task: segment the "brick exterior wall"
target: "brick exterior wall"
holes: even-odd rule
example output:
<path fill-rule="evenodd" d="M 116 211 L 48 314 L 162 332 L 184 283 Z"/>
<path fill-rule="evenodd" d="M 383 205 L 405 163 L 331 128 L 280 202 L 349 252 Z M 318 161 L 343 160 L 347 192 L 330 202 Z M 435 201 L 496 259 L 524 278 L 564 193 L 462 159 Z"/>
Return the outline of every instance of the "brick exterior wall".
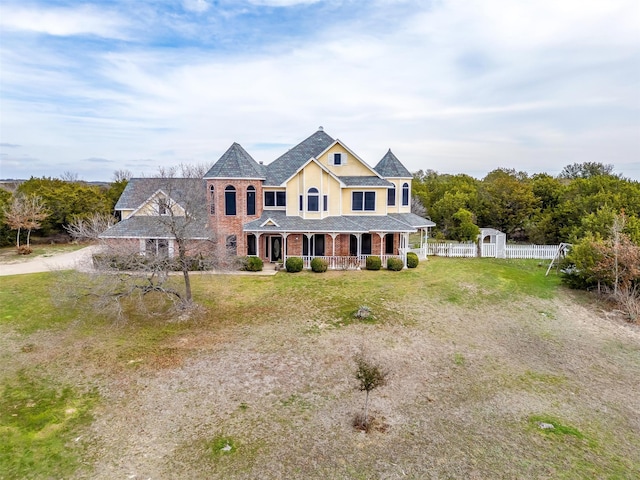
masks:
<path fill-rule="evenodd" d="M 226 246 L 227 236 L 236 235 L 237 254 L 243 256 L 247 254 L 247 246 L 246 235 L 242 231 L 243 225 L 260 217 L 263 209 L 263 192 L 261 180 L 223 179 L 208 179 L 207 184 L 207 199 L 209 211 L 209 221 L 211 229 L 216 235 L 216 241 L 222 249 Z M 230 185 L 236 188 L 236 215 L 225 215 L 225 188 Z M 255 215 L 247 215 L 247 189 L 250 185 L 254 187 L 256 196 Z M 211 200 L 210 187 L 214 187 L 214 196 Z M 211 204 L 212 200 L 216 212 L 211 214 Z M 260 247 L 261 256 L 265 251 Z"/>

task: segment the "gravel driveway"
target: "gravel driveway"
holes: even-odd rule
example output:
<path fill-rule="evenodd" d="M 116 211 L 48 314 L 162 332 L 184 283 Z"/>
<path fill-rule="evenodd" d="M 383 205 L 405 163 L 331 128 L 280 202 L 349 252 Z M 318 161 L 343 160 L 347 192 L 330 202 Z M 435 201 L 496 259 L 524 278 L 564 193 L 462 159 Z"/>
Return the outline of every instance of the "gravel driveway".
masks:
<path fill-rule="evenodd" d="M 85 271 L 92 269 L 92 254 L 98 251 L 101 247 L 97 245 L 92 245 L 72 252 L 59 254 L 47 257 L 43 256 L 37 257 L 23 262 L 9 263 L 0 265 L 0 276 L 27 274 L 52 271 L 53 270 L 66 270 L 75 269 Z"/>

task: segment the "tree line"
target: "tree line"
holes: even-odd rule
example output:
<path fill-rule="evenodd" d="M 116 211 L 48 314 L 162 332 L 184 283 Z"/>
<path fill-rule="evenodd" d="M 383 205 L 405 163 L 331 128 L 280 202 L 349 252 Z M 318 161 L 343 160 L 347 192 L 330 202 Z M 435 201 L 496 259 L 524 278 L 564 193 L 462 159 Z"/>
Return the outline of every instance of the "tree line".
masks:
<path fill-rule="evenodd" d="M 594 162 L 567 165 L 558 176 L 541 173 L 531 175 L 511 169 L 499 168 L 490 172 L 480 180 L 465 174 L 440 174 L 434 170 L 419 171 L 414 174 L 413 194 L 425 208 L 427 214 L 436 224 L 433 234 L 436 238 L 462 241 L 475 240 L 480 226 L 494 228 L 505 232 L 509 241 L 543 244 L 574 243 L 587 236 L 608 238 L 616 216 L 623 212 L 626 217 L 624 233 L 636 244 L 640 244 L 640 183 L 613 173 L 613 166 Z"/>
<path fill-rule="evenodd" d="M 22 242 L 26 243 L 31 232 L 36 229 L 41 237 L 53 237 L 67 232 L 66 227 L 83 218 L 89 218 L 95 215 L 113 215 L 115 205 L 131 176 L 130 172 L 122 170 L 115 172 L 112 182 L 101 185 L 90 184 L 65 175 L 61 178 L 43 177 L 33 177 L 10 187 L 0 188 L 0 246 L 18 245 Z"/>

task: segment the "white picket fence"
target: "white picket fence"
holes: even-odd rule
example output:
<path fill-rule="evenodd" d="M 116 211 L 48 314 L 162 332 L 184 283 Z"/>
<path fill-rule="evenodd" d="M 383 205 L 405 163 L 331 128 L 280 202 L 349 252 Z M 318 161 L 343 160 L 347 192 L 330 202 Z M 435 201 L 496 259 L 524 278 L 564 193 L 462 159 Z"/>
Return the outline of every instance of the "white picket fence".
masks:
<path fill-rule="evenodd" d="M 505 258 L 514 259 L 553 259 L 559 250 L 559 245 L 505 245 Z M 438 243 L 429 243 L 427 247 L 427 254 L 431 255 L 447 257 L 478 257 L 478 248 L 476 244 Z M 495 244 L 482 244 L 481 249 L 481 256 L 488 258 L 497 258 L 497 249 Z"/>
<path fill-rule="evenodd" d="M 427 255 L 431 255 L 449 257 L 477 257 L 477 246 L 473 244 L 439 243 L 429 243 L 427 247 Z"/>
<path fill-rule="evenodd" d="M 546 259 L 553 259 L 557 253 L 560 245 L 533 245 L 506 245 L 506 258 Z"/>

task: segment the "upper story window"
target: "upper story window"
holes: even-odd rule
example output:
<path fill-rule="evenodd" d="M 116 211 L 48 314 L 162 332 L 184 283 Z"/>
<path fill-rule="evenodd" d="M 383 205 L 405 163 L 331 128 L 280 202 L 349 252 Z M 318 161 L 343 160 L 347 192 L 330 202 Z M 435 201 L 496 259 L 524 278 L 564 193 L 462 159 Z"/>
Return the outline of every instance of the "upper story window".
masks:
<path fill-rule="evenodd" d="M 352 211 L 375 211 L 375 192 L 371 191 L 367 191 L 363 192 L 352 192 Z"/>
<path fill-rule="evenodd" d="M 404 183 L 402 189 L 402 205 L 404 206 L 408 206 L 409 204 L 409 185 L 408 183 Z"/>
<path fill-rule="evenodd" d="M 329 154 L 329 164 L 331 165 L 338 166 L 346 164 L 346 153 L 336 152 L 334 153 Z"/>
<path fill-rule="evenodd" d="M 328 197 L 327 195 L 323 195 L 323 211 L 328 211 Z"/>
<path fill-rule="evenodd" d="M 247 211 L 247 215 L 251 216 L 256 214 L 256 191 L 254 186 L 247 187 L 246 199 L 247 203 L 246 207 Z"/>
<path fill-rule="evenodd" d="M 387 205 L 390 206 L 395 206 L 396 202 L 396 188 L 394 187 L 388 189 L 387 201 Z"/>
<path fill-rule="evenodd" d="M 158 201 L 158 211 L 159 215 L 163 215 L 164 216 L 169 214 L 169 202 L 164 198 L 159 198 Z"/>
<path fill-rule="evenodd" d="M 317 188 L 312 187 L 308 190 L 307 199 L 307 211 L 315 212 L 319 211 L 319 192 Z"/>
<path fill-rule="evenodd" d="M 211 216 L 215 214 L 215 193 L 214 186 L 210 184 L 209 191 L 210 212 Z"/>
<path fill-rule="evenodd" d="M 265 207 L 286 207 L 286 191 L 264 191 L 264 203 Z"/>
<path fill-rule="evenodd" d="M 225 188 L 225 215 L 236 215 L 236 188 L 230 185 Z"/>

